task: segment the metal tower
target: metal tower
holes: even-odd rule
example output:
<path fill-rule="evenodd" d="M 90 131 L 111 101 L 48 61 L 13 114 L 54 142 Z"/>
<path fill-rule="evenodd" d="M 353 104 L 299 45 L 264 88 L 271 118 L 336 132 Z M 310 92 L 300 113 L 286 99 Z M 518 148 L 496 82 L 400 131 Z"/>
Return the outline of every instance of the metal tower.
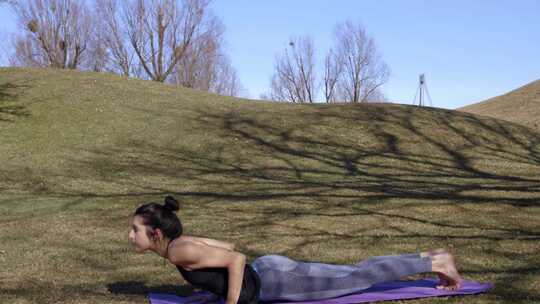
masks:
<path fill-rule="evenodd" d="M 424 74 L 420 74 L 419 79 L 419 85 L 417 90 L 413 101 L 413 105 L 426 106 L 426 102 L 425 100 L 427 96 L 427 98 L 429 102 L 429 106 L 432 106 L 432 102 L 427 87 Z M 416 98 L 419 97 L 418 99 Z"/>

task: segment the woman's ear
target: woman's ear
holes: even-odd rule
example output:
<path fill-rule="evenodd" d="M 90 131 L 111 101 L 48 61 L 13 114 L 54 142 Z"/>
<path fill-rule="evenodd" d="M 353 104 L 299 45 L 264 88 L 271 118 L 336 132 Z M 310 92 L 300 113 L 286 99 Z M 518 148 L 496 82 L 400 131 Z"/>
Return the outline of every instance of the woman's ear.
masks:
<path fill-rule="evenodd" d="M 163 235 L 162 231 L 158 228 L 156 229 L 155 229 L 152 236 L 154 241 L 156 242 L 163 239 Z"/>

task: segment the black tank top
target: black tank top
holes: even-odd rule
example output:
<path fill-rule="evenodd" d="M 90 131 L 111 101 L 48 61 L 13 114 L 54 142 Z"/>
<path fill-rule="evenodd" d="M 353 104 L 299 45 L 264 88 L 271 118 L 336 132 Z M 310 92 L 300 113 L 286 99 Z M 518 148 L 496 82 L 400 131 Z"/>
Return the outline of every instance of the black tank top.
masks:
<path fill-rule="evenodd" d="M 187 281 L 194 286 L 221 296 L 226 300 L 228 293 L 228 272 L 227 268 L 206 268 L 189 271 L 177 265 L 176 266 L 186 281 Z M 260 279 L 257 274 L 253 269 L 250 264 L 245 264 L 244 273 L 240 295 L 237 304 L 255 304 L 259 301 Z"/>

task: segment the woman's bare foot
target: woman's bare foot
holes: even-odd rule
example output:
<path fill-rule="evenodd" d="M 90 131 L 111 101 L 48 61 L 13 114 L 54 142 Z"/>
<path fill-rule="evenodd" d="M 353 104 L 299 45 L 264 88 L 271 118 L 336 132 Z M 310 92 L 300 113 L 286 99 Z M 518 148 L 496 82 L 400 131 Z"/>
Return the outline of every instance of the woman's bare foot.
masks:
<path fill-rule="evenodd" d="M 425 252 L 423 252 L 421 253 L 421 257 L 430 257 L 433 261 L 433 257 L 438 254 L 446 253 L 449 252 L 445 249 L 443 248 L 440 248 Z M 439 279 L 439 283 L 436 287 L 440 289 L 443 286 L 445 286 L 449 285 L 448 281 L 446 280 L 446 276 L 440 273 L 436 273 Z"/>
<path fill-rule="evenodd" d="M 440 280 L 439 285 L 437 285 L 437 289 L 443 289 L 451 291 L 459 290 L 461 283 L 461 277 L 458 273 L 453 255 L 444 249 L 437 249 L 422 254 L 430 257 L 432 261 L 432 271 L 436 273 Z"/>

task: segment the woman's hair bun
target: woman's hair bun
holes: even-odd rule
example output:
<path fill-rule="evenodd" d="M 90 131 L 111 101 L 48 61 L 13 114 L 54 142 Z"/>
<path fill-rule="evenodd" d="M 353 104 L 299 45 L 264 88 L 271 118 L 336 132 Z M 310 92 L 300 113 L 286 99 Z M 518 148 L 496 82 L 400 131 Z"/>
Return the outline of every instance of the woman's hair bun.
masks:
<path fill-rule="evenodd" d="M 174 212 L 178 211 L 180 209 L 180 205 L 178 201 L 172 196 L 167 196 L 166 195 L 165 200 L 164 208 L 168 209 Z"/>

